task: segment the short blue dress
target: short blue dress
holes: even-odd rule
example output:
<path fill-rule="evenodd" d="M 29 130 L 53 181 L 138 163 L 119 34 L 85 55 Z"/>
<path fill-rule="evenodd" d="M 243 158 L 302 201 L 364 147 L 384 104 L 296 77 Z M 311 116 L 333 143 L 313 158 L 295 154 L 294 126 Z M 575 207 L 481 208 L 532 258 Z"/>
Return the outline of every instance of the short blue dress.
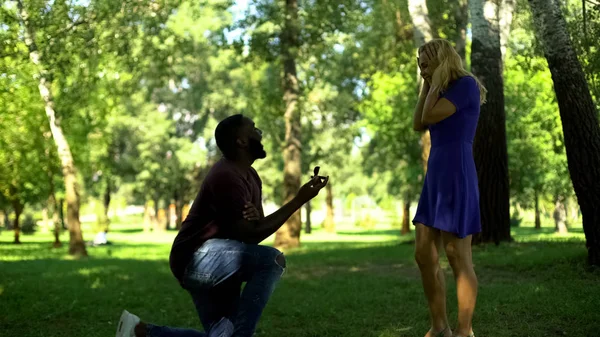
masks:
<path fill-rule="evenodd" d="M 431 149 L 428 161 L 428 168 L 416 213 L 412 223 L 420 223 L 447 232 L 452 233 L 461 238 L 481 232 L 478 180 L 473 155 L 473 143 L 480 112 L 480 94 L 475 78 L 466 76 L 453 81 L 441 96 L 454 104 L 457 112 L 444 120 L 429 126 L 431 138 Z"/>

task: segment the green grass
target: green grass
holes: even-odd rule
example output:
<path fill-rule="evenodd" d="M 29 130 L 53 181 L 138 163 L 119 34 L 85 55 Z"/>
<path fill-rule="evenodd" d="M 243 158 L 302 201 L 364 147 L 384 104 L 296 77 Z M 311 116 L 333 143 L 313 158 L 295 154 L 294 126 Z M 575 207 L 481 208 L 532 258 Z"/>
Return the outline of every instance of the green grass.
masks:
<path fill-rule="evenodd" d="M 113 336 L 121 310 L 125 308 L 156 324 L 200 328 L 191 300 L 171 275 L 168 265 L 168 252 L 175 233 L 144 234 L 140 226 L 115 224 L 109 234 L 112 246 L 88 248 L 90 258 L 77 260 L 67 257 L 66 248 L 51 249 L 51 234 L 43 233 L 22 237 L 23 245 L 12 245 L 12 232 L 0 232 L 0 336 L 96 337 Z M 303 247 L 286 253 L 288 268 L 263 315 L 258 331 L 259 337 L 296 337 L 307 336 L 354 337 L 373 336 L 384 337 L 409 336 L 422 337 L 428 327 L 428 314 L 418 271 L 413 260 L 413 236 L 398 237 L 398 230 L 383 227 L 368 231 L 342 227 L 336 236 L 318 231 L 310 235 L 303 235 Z M 526 227 L 513 230 L 516 242 L 499 246 L 474 247 L 474 259 L 480 283 L 478 303 L 474 324 L 478 337 L 533 336 L 598 336 L 600 332 L 598 309 L 600 302 L 600 272 L 587 270 L 585 245 L 581 228 L 576 228 L 567 236 L 556 236 L 549 227 L 539 231 Z M 455 287 L 447 262 L 442 263 L 447 275 L 449 315 L 453 323 L 456 319 Z M 63 243 L 69 239 L 64 232 Z M 135 220 L 121 219 L 135 224 Z"/>

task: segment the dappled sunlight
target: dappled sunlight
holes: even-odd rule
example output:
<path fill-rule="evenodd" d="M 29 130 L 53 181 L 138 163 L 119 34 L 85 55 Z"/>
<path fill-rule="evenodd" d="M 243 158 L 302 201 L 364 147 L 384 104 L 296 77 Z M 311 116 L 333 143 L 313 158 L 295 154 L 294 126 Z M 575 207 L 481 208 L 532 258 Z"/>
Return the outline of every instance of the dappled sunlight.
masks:
<path fill-rule="evenodd" d="M 343 266 L 330 265 L 318 266 L 307 268 L 300 266 L 287 271 L 284 277 L 302 280 L 317 279 L 333 275 L 339 276 L 344 274 L 350 277 L 354 277 L 350 274 L 361 273 L 367 276 L 371 276 L 375 277 L 380 276 L 387 276 L 410 279 L 420 278 L 417 266 L 400 264 L 384 264 L 366 263 L 361 265 Z"/>
<path fill-rule="evenodd" d="M 428 328 L 426 303 L 422 291 L 419 271 L 414 259 L 414 233 L 400 237 L 399 228 L 382 225 L 370 230 L 340 224 L 335 235 L 316 228 L 311 235 L 302 234 L 302 247 L 286 251 L 288 267 L 260 323 L 258 336 L 312 336 L 328 330 L 328 336 L 345 336 L 347 331 L 366 332 L 381 337 L 421 337 Z M 57 249 L 51 248 L 52 233 L 41 233 L 23 237 L 24 244 L 17 246 L 9 243 L 12 233 L 0 232 L 0 270 L 8 272 L 0 275 L 0 294 L 7 306 L 0 307 L 0 316 L 9 317 L 8 326 L 16 326 L 21 317 L 48 317 L 54 321 L 63 320 L 65 325 L 94 321 L 104 322 L 95 327 L 100 335 L 110 335 L 122 309 L 129 309 L 145 318 L 159 323 L 200 327 L 188 295 L 171 275 L 168 260 L 174 232 L 144 233 L 129 225 L 109 235 L 110 245 L 88 247 L 89 258 L 73 259 L 67 254 L 68 246 Z M 480 282 L 478 321 L 487 323 L 478 328 L 480 336 L 491 336 L 488 322 L 494 322 L 500 311 L 504 321 L 517 325 L 524 316 L 533 321 L 552 317 L 543 308 L 563 303 L 566 309 L 560 309 L 563 317 L 582 316 L 582 308 L 568 304 L 571 298 L 600 296 L 589 284 L 597 284 L 598 276 L 584 274 L 585 246 L 577 231 L 567 238 L 554 235 L 552 228 L 543 227 L 539 233 L 533 228 L 512 228 L 516 242 L 473 247 L 475 269 Z M 439 260 L 447 281 L 449 316 L 456 317 L 455 281 L 447 260 L 443 255 Z M 564 284 L 573 280 L 586 285 L 586 289 L 565 288 Z M 38 301 L 42 283 L 45 302 Z M 592 308 L 594 303 L 576 304 Z M 541 316 L 530 316 L 537 311 Z"/>
<path fill-rule="evenodd" d="M 316 232 L 303 236 L 303 247 L 286 252 L 288 267 L 266 310 L 259 327 L 260 336 L 312 336 L 328 330 L 327 336 L 345 336 L 348 331 L 382 337 L 421 337 L 428 328 L 426 303 L 422 291 L 419 271 L 414 261 L 414 245 L 410 243 L 412 236 L 394 236 L 394 228 L 375 228 L 374 232 L 343 229 L 336 235 Z M 111 335 L 121 310 L 126 308 L 146 319 L 162 324 L 200 327 L 189 295 L 181 289 L 171 274 L 168 264 L 170 245 L 161 242 L 123 241 L 115 240 L 112 245 L 89 248 L 90 258 L 68 261 L 66 247 L 56 250 L 49 248 L 47 241 L 16 246 L 1 244 L 0 250 L 3 254 L 0 263 L 0 294 L 3 299 L 0 315 L 8 318 L 9 331 L 14 331 L 22 317 L 46 317 L 69 326 L 83 322 L 101 322 L 94 326 L 99 336 Z M 533 323 L 543 319 L 552 319 L 552 314 L 541 308 L 559 307 L 563 318 L 585 315 L 596 304 L 585 302 L 576 305 L 568 303 L 579 296 L 591 299 L 600 295 L 591 284 L 597 284 L 599 276 L 583 275 L 580 271 L 583 266 L 572 261 L 585 261 L 585 247 L 582 241 L 564 242 L 534 241 L 474 247 L 474 258 L 481 289 L 478 307 L 479 336 L 493 336 L 491 326 L 500 314 L 506 324 L 517 324 L 525 317 Z M 447 277 L 449 317 L 456 317 L 455 286 L 452 271 L 444 257 L 439 261 Z M 46 301 L 39 302 L 41 283 Z M 373 237 L 384 237 L 382 241 L 371 241 Z M 580 283 L 565 287 L 568 281 Z M 12 255 L 15 259 L 8 261 L 6 255 Z M 130 236 L 144 236 L 136 232 Z"/>
<path fill-rule="evenodd" d="M 384 330 L 380 332 L 375 336 L 379 337 L 393 337 L 412 336 L 416 332 L 414 327 L 410 326 L 400 325 L 401 326 L 393 327 L 389 327 Z"/>
<path fill-rule="evenodd" d="M 118 268 L 107 266 L 98 266 L 100 267 L 89 268 L 89 267 L 78 269 L 77 274 L 88 277 L 95 274 L 105 274 L 105 273 L 113 271 L 118 270 Z"/>
<path fill-rule="evenodd" d="M 96 278 L 92 284 L 91 287 L 91 289 L 97 289 L 104 288 L 104 286 L 102 282 L 99 278 Z"/>

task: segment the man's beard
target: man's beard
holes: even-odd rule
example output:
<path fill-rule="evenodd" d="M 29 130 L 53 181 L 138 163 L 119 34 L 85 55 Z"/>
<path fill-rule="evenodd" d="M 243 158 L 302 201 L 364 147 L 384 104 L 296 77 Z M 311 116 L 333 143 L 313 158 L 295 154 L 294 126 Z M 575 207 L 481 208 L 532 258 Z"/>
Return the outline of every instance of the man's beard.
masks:
<path fill-rule="evenodd" d="M 249 144 L 249 149 L 251 156 L 255 159 L 262 159 L 266 157 L 267 155 L 266 151 L 265 151 L 263 146 L 259 140 L 254 139 L 250 139 Z"/>

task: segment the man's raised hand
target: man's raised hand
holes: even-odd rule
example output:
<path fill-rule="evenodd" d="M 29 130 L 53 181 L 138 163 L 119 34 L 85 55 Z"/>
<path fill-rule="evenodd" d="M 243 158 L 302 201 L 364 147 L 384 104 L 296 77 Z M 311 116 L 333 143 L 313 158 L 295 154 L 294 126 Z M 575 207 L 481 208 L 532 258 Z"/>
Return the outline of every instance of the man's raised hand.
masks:
<path fill-rule="evenodd" d="M 324 177 L 318 175 L 319 167 L 315 167 L 314 174 L 310 181 L 309 181 L 301 187 L 297 194 L 297 198 L 303 203 L 305 203 L 317 196 L 320 190 L 328 184 L 329 176 Z"/>

